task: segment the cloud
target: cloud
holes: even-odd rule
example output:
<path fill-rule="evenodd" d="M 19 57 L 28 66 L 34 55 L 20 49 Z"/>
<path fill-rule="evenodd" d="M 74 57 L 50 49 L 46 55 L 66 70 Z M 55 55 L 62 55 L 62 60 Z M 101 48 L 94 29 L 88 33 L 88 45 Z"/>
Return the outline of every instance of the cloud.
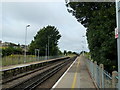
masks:
<path fill-rule="evenodd" d="M 78 22 L 77 21 L 67 10 L 66 5 L 65 7 L 65 2 L 46 2 L 48 3 L 42 2 L 3 2 L 2 5 L 2 11 L 3 29 L 3 41 L 10 41 L 16 43 L 24 44 L 25 38 L 25 28 L 27 24 L 28 24 L 32 25 L 28 28 L 27 29 L 27 44 L 29 44 L 39 30 L 45 26 L 50 25 L 56 26 L 62 36 L 59 43 L 59 46 L 63 52 L 64 49 L 80 52 L 78 51 L 82 50 L 81 43 L 81 41 L 87 42 L 86 41 L 82 36 L 85 35 L 86 29 Z M 86 48 L 84 49 L 88 51 L 88 48 Z"/>

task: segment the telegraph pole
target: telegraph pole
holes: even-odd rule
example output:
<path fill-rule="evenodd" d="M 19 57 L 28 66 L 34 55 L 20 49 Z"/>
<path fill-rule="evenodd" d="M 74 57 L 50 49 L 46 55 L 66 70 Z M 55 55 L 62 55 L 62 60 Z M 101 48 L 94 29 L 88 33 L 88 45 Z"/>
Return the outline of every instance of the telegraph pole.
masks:
<path fill-rule="evenodd" d="M 118 32 L 117 45 L 117 49 L 118 55 L 117 53 L 118 57 L 118 89 L 120 90 L 120 0 L 116 0 L 116 16 L 117 26 Z"/>
<path fill-rule="evenodd" d="M 45 55 L 47 60 L 47 43 L 46 45 L 46 50 Z"/>
<path fill-rule="evenodd" d="M 48 35 L 48 60 L 49 58 L 49 39 L 50 37 Z"/>

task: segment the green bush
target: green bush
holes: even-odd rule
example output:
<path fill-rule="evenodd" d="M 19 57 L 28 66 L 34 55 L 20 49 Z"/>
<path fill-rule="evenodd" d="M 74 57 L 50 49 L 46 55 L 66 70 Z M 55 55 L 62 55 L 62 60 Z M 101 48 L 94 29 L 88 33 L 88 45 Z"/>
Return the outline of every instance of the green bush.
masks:
<path fill-rule="evenodd" d="M 3 49 L 2 50 L 2 57 L 11 55 L 12 54 L 22 54 L 22 49 L 20 48 L 8 47 Z"/>

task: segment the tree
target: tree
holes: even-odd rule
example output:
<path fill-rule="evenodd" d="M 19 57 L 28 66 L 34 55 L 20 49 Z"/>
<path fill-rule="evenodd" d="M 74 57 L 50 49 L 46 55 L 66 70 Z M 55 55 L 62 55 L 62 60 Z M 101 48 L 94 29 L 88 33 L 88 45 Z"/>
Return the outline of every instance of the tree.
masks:
<path fill-rule="evenodd" d="M 76 52 L 73 52 L 73 54 L 78 55 L 80 55 Z"/>
<path fill-rule="evenodd" d="M 66 53 L 71 54 L 72 54 L 72 51 L 69 51 Z"/>
<path fill-rule="evenodd" d="M 49 26 L 44 27 L 38 31 L 35 37 L 34 36 L 34 40 L 32 40 L 29 48 L 29 52 L 32 54 L 34 54 L 35 49 L 39 49 L 40 51 L 40 55 L 45 55 L 46 51 L 47 48 L 47 51 L 49 47 L 49 55 L 57 55 L 59 51 L 59 49 L 57 45 L 58 45 L 58 40 L 60 39 L 61 35 L 60 36 L 59 32 L 56 27 L 48 25 Z"/>
<path fill-rule="evenodd" d="M 105 69 L 109 71 L 111 71 L 115 69 L 117 69 L 117 67 L 114 68 L 113 66 L 117 66 L 117 60 L 116 41 L 114 37 L 114 30 L 116 26 L 116 22 L 115 4 L 114 2 L 95 2 L 71 2 L 65 5 L 68 7 L 70 7 L 74 10 L 70 10 L 68 9 L 69 12 L 73 14 L 76 18 L 78 22 L 80 22 L 83 26 L 87 28 L 87 38 L 91 55 L 91 56 L 94 61 L 96 60 L 99 63 L 97 64 L 103 63 L 105 65 Z"/>
<path fill-rule="evenodd" d="M 2 57 L 11 55 L 12 54 L 22 54 L 22 49 L 18 47 L 19 48 L 15 48 L 12 46 L 8 46 L 7 48 L 3 49 L 2 50 Z"/>

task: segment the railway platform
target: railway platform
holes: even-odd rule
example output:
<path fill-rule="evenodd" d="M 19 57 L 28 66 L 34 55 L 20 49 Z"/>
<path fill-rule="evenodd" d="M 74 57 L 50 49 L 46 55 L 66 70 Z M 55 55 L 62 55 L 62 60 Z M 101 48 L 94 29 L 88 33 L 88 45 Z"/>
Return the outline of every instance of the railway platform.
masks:
<path fill-rule="evenodd" d="M 76 58 L 76 59 L 67 70 L 55 84 L 52 88 L 52 90 L 54 90 L 58 88 L 96 88 L 96 87 L 91 77 L 90 76 L 90 75 L 85 64 L 83 56 L 80 56 Z"/>
<path fill-rule="evenodd" d="M 52 61 L 60 58 L 54 58 L 56 59 L 43 60 L 38 61 L 34 62 L 25 63 L 23 64 L 19 64 L 7 66 L 0 67 L 0 71 L 3 71 L 17 68 L 29 66 L 35 64 L 47 62 Z M 65 57 L 60 57 L 63 58 L 67 58 Z"/>
<path fill-rule="evenodd" d="M 34 69 L 36 69 L 42 66 L 44 66 L 50 63 L 51 63 L 65 59 L 68 59 L 70 57 L 62 57 L 58 58 L 46 60 L 43 60 L 35 62 L 28 63 L 15 65 L 8 66 L 2 67 L 0 69 L 0 73 L 2 77 L 2 81 L 4 79 L 9 79 L 9 78 L 17 75 L 20 74 L 28 72 Z"/>
<path fill-rule="evenodd" d="M 6 66 L 0 67 L 0 71 L 3 71 L 16 68 L 21 67 L 30 66 L 28 65 L 40 63 L 47 61 L 48 60 L 43 60 L 39 61 L 33 62 L 21 64 Z"/>

